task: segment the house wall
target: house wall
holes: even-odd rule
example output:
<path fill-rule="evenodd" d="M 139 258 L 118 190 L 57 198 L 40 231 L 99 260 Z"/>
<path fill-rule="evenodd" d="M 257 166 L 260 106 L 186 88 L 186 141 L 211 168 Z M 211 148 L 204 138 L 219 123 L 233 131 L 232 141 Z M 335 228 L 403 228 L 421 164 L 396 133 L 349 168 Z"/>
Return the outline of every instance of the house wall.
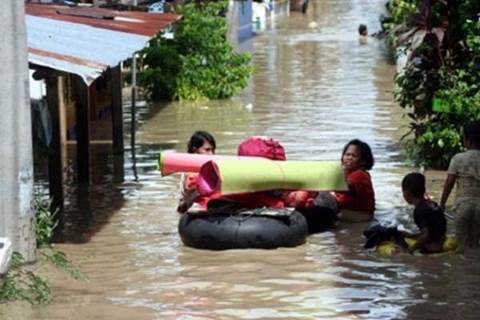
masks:
<path fill-rule="evenodd" d="M 106 76 L 102 76 L 95 81 L 89 88 L 89 92 L 90 108 L 89 113 L 90 127 L 90 140 L 112 141 L 112 109 L 111 80 Z M 69 74 L 62 77 L 62 83 L 63 91 L 62 93 L 64 108 L 66 112 L 67 140 L 76 140 L 76 135 L 75 127 L 76 125 L 76 113 L 74 97 L 74 85 L 73 76 Z"/>
<path fill-rule="evenodd" d="M 228 31 L 228 36 L 229 42 L 236 46 L 241 42 L 247 40 L 253 36 L 252 14 L 252 0 L 229 0 L 229 10 L 227 15 Z"/>

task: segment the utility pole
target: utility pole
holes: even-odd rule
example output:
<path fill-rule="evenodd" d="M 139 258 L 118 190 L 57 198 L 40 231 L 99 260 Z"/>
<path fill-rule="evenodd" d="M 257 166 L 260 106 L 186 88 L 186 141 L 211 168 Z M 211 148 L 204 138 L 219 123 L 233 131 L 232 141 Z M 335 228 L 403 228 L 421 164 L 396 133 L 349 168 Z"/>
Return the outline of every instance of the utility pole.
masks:
<path fill-rule="evenodd" d="M 34 224 L 34 211 L 32 206 L 33 188 L 32 142 L 27 49 L 25 13 L 24 1 L 12 0 L 0 0 L 0 56 L 2 60 L 0 66 L 0 180 L 0 237 L 9 237 L 13 244 L 13 250 L 21 253 L 28 263 L 34 261 L 36 244 Z"/>
<path fill-rule="evenodd" d="M 131 151 L 133 168 L 135 180 L 137 180 L 136 167 L 136 152 L 135 148 L 136 142 L 135 143 L 136 127 L 136 103 L 137 87 L 137 73 L 136 52 L 132 56 L 131 73 L 132 77 L 131 78 L 132 85 L 131 90 Z M 133 0 L 132 4 L 135 8 L 137 5 L 137 0 Z"/>

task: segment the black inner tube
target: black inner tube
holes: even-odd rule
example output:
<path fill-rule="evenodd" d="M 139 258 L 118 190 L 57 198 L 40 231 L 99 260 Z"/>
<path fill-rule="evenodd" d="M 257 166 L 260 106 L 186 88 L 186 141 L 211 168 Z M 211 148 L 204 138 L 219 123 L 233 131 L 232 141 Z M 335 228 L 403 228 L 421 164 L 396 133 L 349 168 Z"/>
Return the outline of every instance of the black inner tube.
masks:
<path fill-rule="evenodd" d="M 183 243 L 187 246 L 202 249 L 217 250 L 254 248 L 263 249 L 272 249 L 280 247 L 294 247 L 304 243 L 308 233 L 308 228 L 306 219 L 300 212 L 294 211 L 287 215 L 262 215 L 262 210 L 268 210 L 271 212 L 272 209 L 256 209 L 243 211 L 240 215 L 232 212 L 221 212 L 212 214 L 206 212 L 185 214 L 180 218 L 179 225 L 179 233 Z"/>

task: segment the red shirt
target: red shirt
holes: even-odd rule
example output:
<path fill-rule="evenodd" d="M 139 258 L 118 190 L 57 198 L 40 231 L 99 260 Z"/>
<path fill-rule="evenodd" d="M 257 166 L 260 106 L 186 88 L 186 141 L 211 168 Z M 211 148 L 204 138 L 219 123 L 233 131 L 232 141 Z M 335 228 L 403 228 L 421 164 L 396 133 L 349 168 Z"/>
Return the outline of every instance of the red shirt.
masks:
<path fill-rule="evenodd" d="M 370 174 L 365 170 L 359 169 L 347 174 L 347 183 L 349 188 L 349 192 L 337 192 L 335 196 L 340 209 L 345 209 L 366 212 L 373 214 L 375 209 L 375 197 Z"/>

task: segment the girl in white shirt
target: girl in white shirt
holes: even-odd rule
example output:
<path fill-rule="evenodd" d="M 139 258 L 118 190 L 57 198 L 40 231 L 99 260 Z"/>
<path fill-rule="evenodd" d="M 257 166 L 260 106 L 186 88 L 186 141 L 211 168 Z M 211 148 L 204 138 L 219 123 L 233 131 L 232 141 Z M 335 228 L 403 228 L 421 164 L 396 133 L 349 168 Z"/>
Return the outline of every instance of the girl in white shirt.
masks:
<path fill-rule="evenodd" d="M 178 213 L 184 213 L 188 211 L 193 205 L 195 200 L 199 197 L 199 192 L 191 185 L 195 183 L 196 174 L 189 173 L 191 174 L 182 174 L 180 182 L 181 197 L 177 209 Z M 187 148 L 188 153 L 201 154 L 214 155 L 216 147 L 216 143 L 214 137 L 209 133 L 205 131 L 196 131 L 191 137 L 188 143 Z"/>

